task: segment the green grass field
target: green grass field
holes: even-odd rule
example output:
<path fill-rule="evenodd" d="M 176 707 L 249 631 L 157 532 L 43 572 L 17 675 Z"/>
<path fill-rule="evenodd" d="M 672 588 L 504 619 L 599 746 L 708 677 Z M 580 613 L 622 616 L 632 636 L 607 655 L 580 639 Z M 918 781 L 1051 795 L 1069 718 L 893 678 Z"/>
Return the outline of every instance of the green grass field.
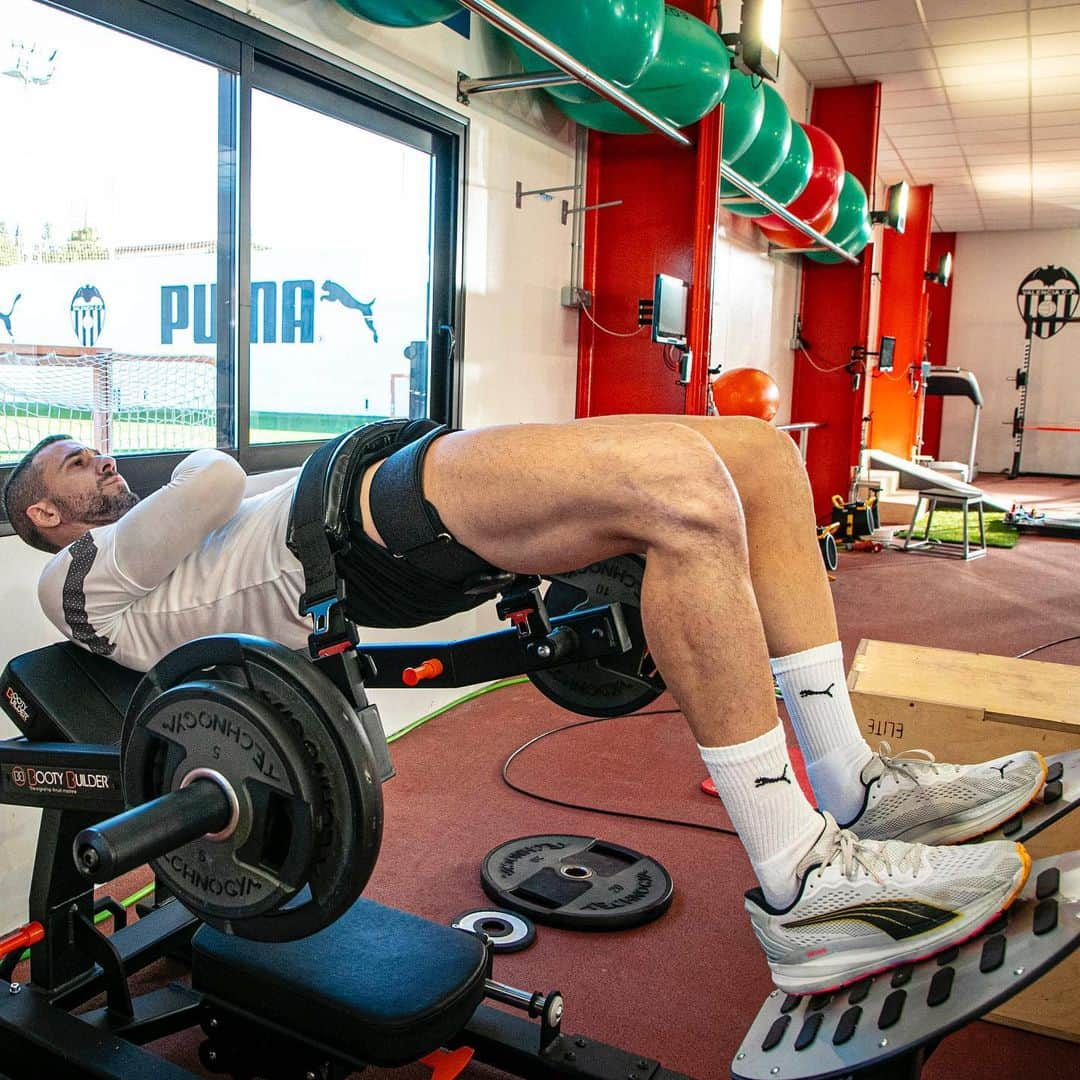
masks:
<path fill-rule="evenodd" d="M 178 422 L 168 419 L 127 419 L 122 414 L 113 418 L 110 425 L 110 451 L 117 455 L 162 452 L 179 452 L 216 446 L 217 429 L 204 412 L 193 422 Z M 38 415 L 29 414 L 23 409 L 15 410 L 9 406 L 0 408 L 0 465 L 14 463 L 43 437 L 52 434 L 63 433 L 91 446 L 95 443 L 94 423 L 88 410 L 55 409 Z M 256 444 L 320 441 L 346 430 L 385 418 L 377 415 L 348 415 L 257 412 L 252 414 L 251 443 Z"/>

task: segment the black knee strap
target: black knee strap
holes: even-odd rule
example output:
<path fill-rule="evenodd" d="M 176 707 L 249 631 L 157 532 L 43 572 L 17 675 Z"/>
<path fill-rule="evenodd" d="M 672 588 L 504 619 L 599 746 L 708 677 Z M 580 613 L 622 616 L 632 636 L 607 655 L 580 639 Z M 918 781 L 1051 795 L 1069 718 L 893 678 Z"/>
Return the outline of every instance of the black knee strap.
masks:
<path fill-rule="evenodd" d="M 366 464 L 392 451 L 400 439 L 416 422 L 404 420 L 387 420 L 345 433 L 325 443 L 305 463 L 297 483 L 287 527 L 287 545 L 303 566 L 306 587 L 299 606 L 300 615 L 307 615 L 340 599 L 336 557 L 349 543 L 349 529 L 356 478 Z"/>
<path fill-rule="evenodd" d="M 393 556 L 406 559 L 413 566 L 443 581 L 460 582 L 473 575 L 492 571 L 489 564 L 455 542 L 434 508 L 422 495 L 422 468 L 425 454 L 432 441 L 447 432 L 445 426 L 440 426 L 403 446 L 385 459 L 373 478 L 369 494 L 371 515 L 375 527 Z"/>

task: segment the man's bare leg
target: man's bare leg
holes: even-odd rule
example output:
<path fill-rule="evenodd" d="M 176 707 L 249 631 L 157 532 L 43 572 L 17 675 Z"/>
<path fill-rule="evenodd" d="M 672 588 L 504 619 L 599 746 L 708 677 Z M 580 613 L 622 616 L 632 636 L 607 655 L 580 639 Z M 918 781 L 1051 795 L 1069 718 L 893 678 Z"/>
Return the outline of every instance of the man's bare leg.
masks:
<path fill-rule="evenodd" d="M 551 425 L 521 425 L 450 434 L 432 444 L 424 465 L 424 492 L 456 539 L 495 565 L 520 573 L 556 573 L 631 551 L 647 556 L 642 593 L 642 618 L 653 655 L 700 744 L 712 746 L 753 739 L 777 722 L 765 639 L 750 577 L 741 504 L 726 468 L 707 439 L 682 424 L 604 425 L 573 423 Z"/>

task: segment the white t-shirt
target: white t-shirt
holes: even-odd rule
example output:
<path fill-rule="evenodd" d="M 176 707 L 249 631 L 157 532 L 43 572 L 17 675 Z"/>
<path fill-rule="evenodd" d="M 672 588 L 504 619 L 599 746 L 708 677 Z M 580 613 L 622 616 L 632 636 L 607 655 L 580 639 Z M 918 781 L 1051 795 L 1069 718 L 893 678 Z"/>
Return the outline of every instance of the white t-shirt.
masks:
<path fill-rule="evenodd" d="M 89 650 L 137 670 L 146 670 L 180 644 L 209 634 L 255 633 L 299 650 L 306 645 L 311 622 L 297 613 L 304 582 L 302 566 L 285 545 L 287 522 L 299 469 L 249 478 L 230 456 L 215 450 L 199 450 L 185 458 L 174 471 L 168 484 L 133 507 L 116 523 L 95 528 L 54 556 L 44 569 L 37 590 L 44 613 L 63 634 Z"/>

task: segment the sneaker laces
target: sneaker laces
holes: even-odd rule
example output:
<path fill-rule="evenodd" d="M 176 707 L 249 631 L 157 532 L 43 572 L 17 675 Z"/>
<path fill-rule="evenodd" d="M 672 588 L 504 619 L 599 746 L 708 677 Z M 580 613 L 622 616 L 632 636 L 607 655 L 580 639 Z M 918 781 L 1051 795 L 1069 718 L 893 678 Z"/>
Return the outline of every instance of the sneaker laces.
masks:
<path fill-rule="evenodd" d="M 902 777 L 911 781 L 917 785 L 920 784 L 918 769 L 928 769 L 936 776 L 940 770 L 950 766 L 937 762 L 934 753 L 924 749 L 907 749 L 893 756 L 891 744 L 883 740 L 878 747 L 877 756 L 887 774 L 892 775 L 899 785 Z"/>
<path fill-rule="evenodd" d="M 839 859 L 844 876 L 850 881 L 856 880 L 860 866 L 878 885 L 884 885 L 884 878 L 892 875 L 894 868 L 901 871 L 909 870 L 914 878 L 918 876 L 926 849 L 924 845 L 890 841 L 882 842 L 861 840 L 849 830 L 836 827 L 834 819 L 829 819 L 835 830 L 830 837 L 827 829 L 820 842 L 826 849 L 824 856 L 816 869 L 819 879 L 828 867 Z"/>

